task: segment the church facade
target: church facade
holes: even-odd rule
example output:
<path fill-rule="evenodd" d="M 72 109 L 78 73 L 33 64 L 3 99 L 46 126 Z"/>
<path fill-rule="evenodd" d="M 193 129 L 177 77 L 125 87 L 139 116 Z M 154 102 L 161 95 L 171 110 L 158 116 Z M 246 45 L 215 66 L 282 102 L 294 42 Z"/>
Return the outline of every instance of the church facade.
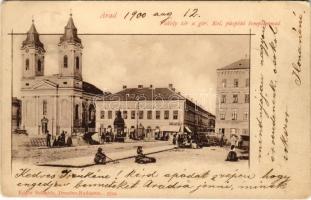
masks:
<path fill-rule="evenodd" d="M 70 13 L 70 17 L 58 44 L 58 54 L 59 59 L 58 64 L 58 74 L 52 75 L 45 75 L 45 68 L 50 67 L 45 65 L 45 55 L 46 51 L 33 22 L 21 47 L 22 66 L 21 91 L 22 117 L 21 128 L 27 131 L 27 134 L 33 136 L 44 136 L 49 131 L 54 137 L 64 131 L 72 135 L 86 131 L 90 131 L 95 130 L 96 120 L 96 105 L 95 101 L 102 98 L 104 93 L 95 86 L 87 82 L 83 81 L 82 72 L 82 55 L 83 47 L 82 42 L 77 33 L 77 29 L 74 24 L 72 17 Z"/>

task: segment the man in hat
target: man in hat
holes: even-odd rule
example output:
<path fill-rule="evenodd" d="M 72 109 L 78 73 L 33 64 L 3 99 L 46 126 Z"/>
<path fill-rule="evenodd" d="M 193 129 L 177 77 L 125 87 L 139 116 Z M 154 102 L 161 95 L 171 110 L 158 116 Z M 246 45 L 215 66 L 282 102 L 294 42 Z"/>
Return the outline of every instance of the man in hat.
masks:
<path fill-rule="evenodd" d="M 144 157 L 142 146 L 138 146 L 137 149 L 137 155 L 141 157 Z"/>
<path fill-rule="evenodd" d="M 47 147 L 51 147 L 51 135 L 47 129 L 47 133 L 46 131 L 47 135 L 46 136 L 46 141 Z"/>
<path fill-rule="evenodd" d="M 94 159 L 94 162 L 97 164 L 105 164 L 106 162 L 106 155 L 102 152 L 102 148 L 100 147 L 99 147 Z"/>

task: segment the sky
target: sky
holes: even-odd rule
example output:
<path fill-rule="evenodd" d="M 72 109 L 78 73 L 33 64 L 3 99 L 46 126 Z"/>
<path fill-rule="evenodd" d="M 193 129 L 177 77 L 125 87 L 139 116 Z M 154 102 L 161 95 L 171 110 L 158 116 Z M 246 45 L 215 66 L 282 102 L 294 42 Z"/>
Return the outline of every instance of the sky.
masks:
<path fill-rule="evenodd" d="M 171 82 L 178 91 L 185 96 L 191 98 L 210 112 L 215 113 L 216 99 L 216 69 L 227 65 L 240 59 L 247 58 L 249 50 L 248 41 L 249 36 L 233 35 L 122 35 L 105 35 L 97 36 L 83 35 L 79 36 L 82 40 L 83 49 L 82 68 L 83 80 L 93 84 L 104 91 L 109 91 L 113 93 L 120 91 L 123 85 L 127 85 L 127 87 L 137 87 L 137 85 L 143 85 L 147 87 L 151 84 L 155 87 L 167 87 Z M 41 35 L 39 39 L 43 42 L 46 51 L 45 58 L 45 75 L 58 74 L 58 44 L 60 36 Z M 20 97 L 21 61 L 20 49 L 22 41 L 27 37 L 22 35 L 14 36 L 14 67 L 13 71 L 14 81 L 14 96 Z M 79 33 L 79 28 L 76 23 L 77 28 Z"/>

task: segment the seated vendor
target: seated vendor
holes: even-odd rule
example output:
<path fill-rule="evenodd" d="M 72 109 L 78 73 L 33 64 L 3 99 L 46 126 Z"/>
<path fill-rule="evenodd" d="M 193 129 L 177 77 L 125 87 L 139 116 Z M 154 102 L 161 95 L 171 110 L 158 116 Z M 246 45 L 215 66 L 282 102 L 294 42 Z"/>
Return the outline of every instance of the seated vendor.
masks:
<path fill-rule="evenodd" d="M 238 159 L 237 154 L 235 150 L 235 146 L 233 145 L 232 145 L 228 154 L 226 161 L 238 161 Z"/>
<path fill-rule="evenodd" d="M 97 164 L 105 164 L 106 160 L 106 156 L 102 151 L 102 149 L 103 148 L 99 147 L 94 159 L 94 162 Z"/>
<path fill-rule="evenodd" d="M 142 146 L 138 146 L 137 149 L 137 156 L 139 156 L 143 157 L 144 156 Z"/>
<path fill-rule="evenodd" d="M 155 163 L 156 161 L 156 159 L 152 157 L 147 157 L 144 153 L 143 155 L 143 151 L 142 146 L 138 146 L 137 151 L 137 156 L 135 158 L 135 162 L 140 164 Z"/>

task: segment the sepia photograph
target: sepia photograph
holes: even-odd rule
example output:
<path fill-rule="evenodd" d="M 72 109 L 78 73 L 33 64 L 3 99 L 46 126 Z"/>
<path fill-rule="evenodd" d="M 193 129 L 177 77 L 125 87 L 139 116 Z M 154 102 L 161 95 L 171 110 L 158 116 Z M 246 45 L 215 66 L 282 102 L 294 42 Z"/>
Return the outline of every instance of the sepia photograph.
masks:
<path fill-rule="evenodd" d="M 12 35 L 14 42 L 13 57 L 14 61 L 12 111 L 12 162 L 27 162 L 35 165 L 60 167 L 69 166 L 79 167 L 115 163 L 121 165 L 154 163 L 153 165 L 170 165 L 171 161 L 178 162 L 186 161 L 198 164 L 248 165 L 249 153 L 249 100 L 250 69 L 249 48 L 250 36 L 246 34 L 228 35 L 172 35 L 168 34 L 142 35 L 104 35 L 79 34 L 79 22 L 74 20 L 74 15 L 71 13 L 63 17 L 69 19 L 64 26 L 64 32 L 59 34 L 48 34 L 40 35 L 40 26 L 35 19 L 29 19 L 29 25 L 24 27 L 26 34 Z"/>
<path fill-rule="evenodd" d="M 1 5 L 1 41 L 0 45 L 1 105 L 1 190 L 5 196 L 26 197 L 95 197 L 118 198 L 258 198 L 307 198 L 310 194 L 311 177 L 310 170 L 310 79 L 310 4 L 298 2 L 190 1 L 7 1 Z"/>

